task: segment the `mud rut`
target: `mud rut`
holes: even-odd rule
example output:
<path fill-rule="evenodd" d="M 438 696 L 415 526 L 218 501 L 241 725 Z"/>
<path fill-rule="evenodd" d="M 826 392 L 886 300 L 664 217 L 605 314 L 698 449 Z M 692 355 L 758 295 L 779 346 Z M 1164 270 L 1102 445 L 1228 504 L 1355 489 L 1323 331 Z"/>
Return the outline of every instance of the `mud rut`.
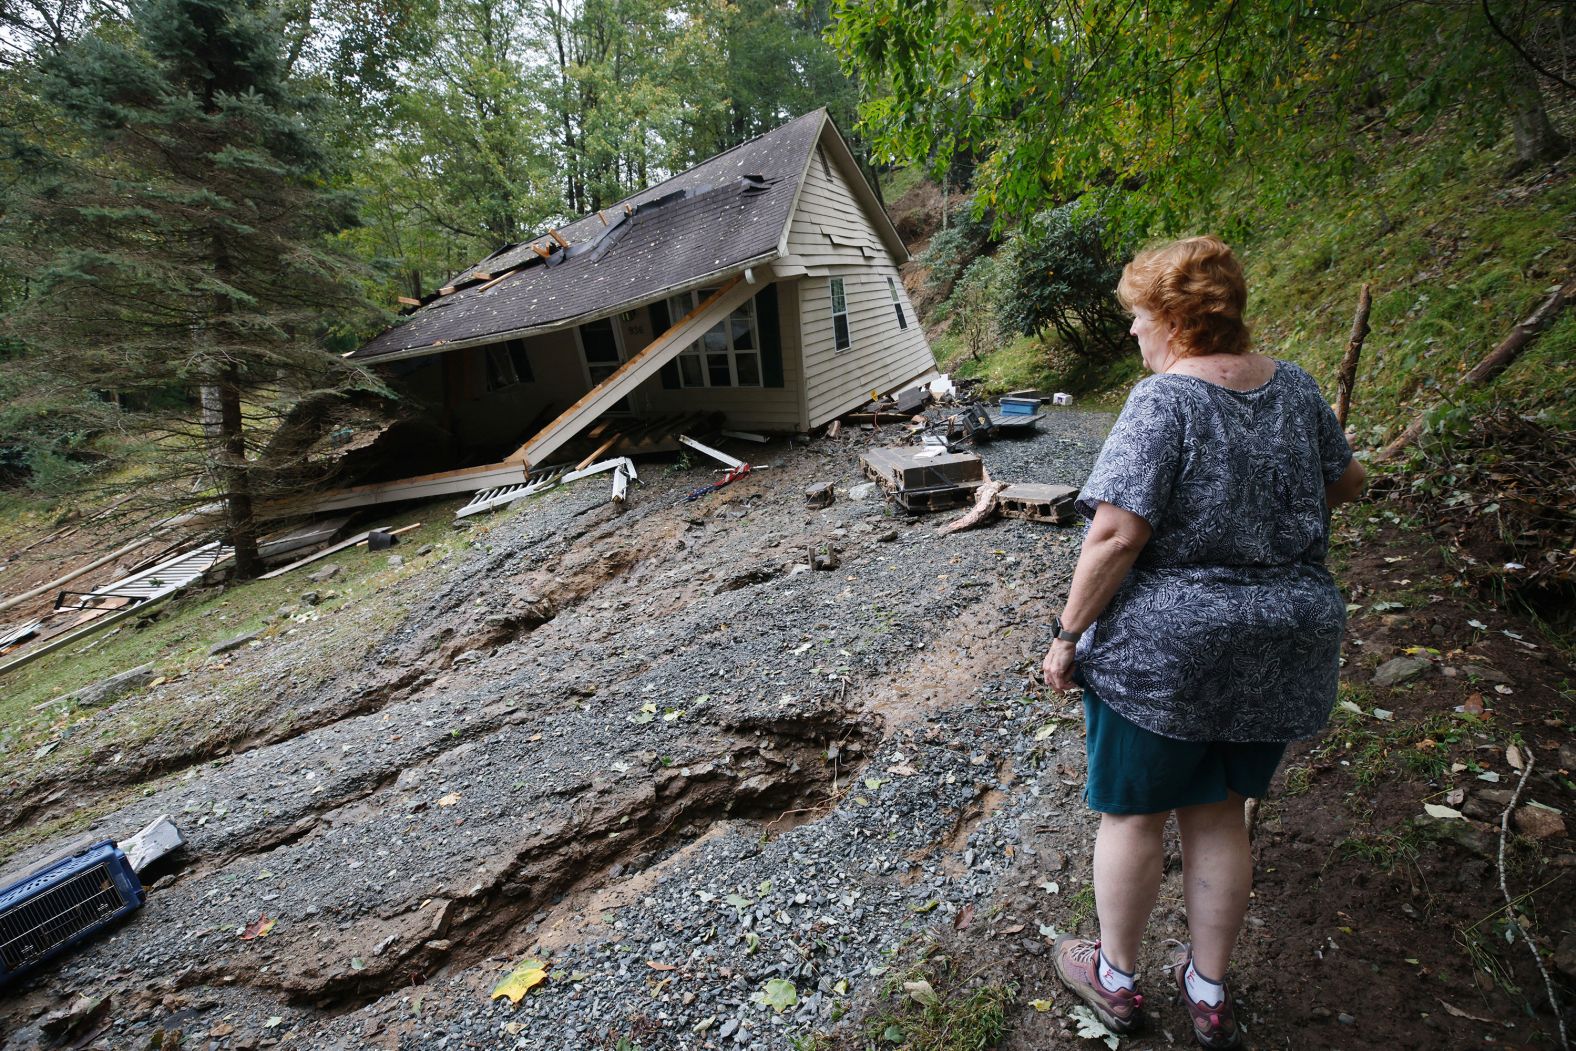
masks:
<path fill-rule="evenodd" d="M 285 1003 L 326 1021 L 422 983 L 524 951 L 550 930 L 573 937 L 571 909 L 653 874 L 722 827 L 754 821 L 770 836 L 827 814 L 894 728 L 968 701 L 983 678 L 1018 675 L 1025 689 L 1044 642 L 1035 631 L 1012 632 L 1014 603 L 1066 576 L 1077 543 L 1070 531 L 1015 522 L 937 542 L 936 519 L 890 519 L 878 499 L 810 513 L 797 505 L 803 484 L 832 477 L 847 485 L 857 452 L 778 454 L 778 467 L 696 505 L 677 502 L 691 476 L 647 486 L 622 516 L 592 486 L 558 494 L 499 524 L 362 668 L 350 669 L 312 719 L 287 727 L 244 727 L 253 749 L 212 761 L 179 749 L 139 765 L 137 757 L 92 788 L 107 793 L 161 772 L 165 787 L 109 816 L 96 830 L 121 836 L 157 813 L 170 812 L 188 835 L 190 860 L 154 892 L 136 922 L 0 1002 L 7 1031 L 57 1004 L 63 988 L 115 989 L 117 1013 L 153 1015 L 184 1004 L 195 991 L 265 1011 Z M 954 854 L 1002 796 L 984 785 L 948 813 L 948 830 L 925 853 Z M 793 572 L 828 545 L 842 554 L 838 572 Z M 8 813 L 9 823 L 46 819 L 65 802 L 59 797 Z M 281 920 L 265 939 L 238 940 L 238 927 L 263 915 Z M 1003 785 L 1014 776 L 1000 761 L 990 770 Z"/>

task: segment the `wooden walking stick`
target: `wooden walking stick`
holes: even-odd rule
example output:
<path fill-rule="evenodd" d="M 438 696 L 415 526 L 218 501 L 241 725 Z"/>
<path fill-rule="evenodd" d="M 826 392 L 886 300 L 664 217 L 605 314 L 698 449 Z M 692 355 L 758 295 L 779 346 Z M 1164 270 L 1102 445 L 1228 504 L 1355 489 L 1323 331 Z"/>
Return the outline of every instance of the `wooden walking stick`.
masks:
<path fill-rule="evenodd" d="M 1364 283 L 1361 290 L 1359 304 L 1348 346 L 1338 371 L 1336 415 L 1341 428 L 1345 430 L 1360 355 L 1366 336 L 1370 330 L 1368 322 L 1371 306 L 1370 284 Z"/>

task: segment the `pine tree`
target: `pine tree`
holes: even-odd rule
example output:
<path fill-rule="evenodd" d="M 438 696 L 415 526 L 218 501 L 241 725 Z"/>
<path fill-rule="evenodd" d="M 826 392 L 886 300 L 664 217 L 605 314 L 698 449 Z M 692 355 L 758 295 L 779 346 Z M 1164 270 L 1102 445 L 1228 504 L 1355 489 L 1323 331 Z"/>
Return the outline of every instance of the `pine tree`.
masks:
<path fill-rule="evenodd" d="M 351 200 L 327 188 L 333 165 L 313 126 L 313 102 L 287 74 L 282 33 L 268 4 L 254 0 L 142 0 L 133 6 L 129 30 L 89 34 L 42 65 L 40 91 L 83 146 L 39 165 L 22 206 L 7 217 L 13 254 L 30 276 L 29 296 L 6 316 L 6 334 L 25 345 L 38 382 L 93 389 L 105 422 L 146 437 L 142 475 L 150 491 L 177 477 L 205 479 L 196 497 L 224 503 L 225 532 L 242 577 L 256 573 L 259 502 L 283 495 L 296 467 L 265 454 L 266 425 L 307 393 L 344 387 L 356 375 L 323 348 L 323 337 L 365 307 L 353 270 L 332 239 L 355 221 Z"/>

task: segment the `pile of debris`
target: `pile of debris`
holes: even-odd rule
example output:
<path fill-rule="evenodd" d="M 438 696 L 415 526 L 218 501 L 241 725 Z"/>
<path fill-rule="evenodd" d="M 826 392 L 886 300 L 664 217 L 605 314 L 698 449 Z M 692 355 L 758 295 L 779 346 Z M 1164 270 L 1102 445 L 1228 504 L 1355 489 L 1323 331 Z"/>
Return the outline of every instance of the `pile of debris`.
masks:
<path fill-rule="evenodd" d="M 1076 487 L 1031 483 L 1009 484 L 990 480 L 978 454 L 951 451 L 944 445 L 934 443 L 918 446 L 875 448 L 860 456 L 863 472 L 910 515 L 970 503 L 975 504 L 967 516 L 943 529 L 943 534 L 979 524 L 995 514 L 1058 525 L 1075 521 Z"/>

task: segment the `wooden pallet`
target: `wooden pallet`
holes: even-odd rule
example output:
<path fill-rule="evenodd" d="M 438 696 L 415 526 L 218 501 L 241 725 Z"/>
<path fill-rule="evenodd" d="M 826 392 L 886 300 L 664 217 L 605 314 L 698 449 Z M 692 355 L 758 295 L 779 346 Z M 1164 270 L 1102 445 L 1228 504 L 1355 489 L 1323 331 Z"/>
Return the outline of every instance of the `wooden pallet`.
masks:
<path fill-rule="evenodd" d="M 983 482 L 975 481 L 963 483 L 911 488 L 898 491 L 895 495 L 896 502 L 908 513 L 915 515 L 972 503 L 975 492 Z"/>
<path fill-rule="evenodd" d="M 1068 524 L 1078 519 L 1074 506 L 1079 490 L 1071 486 L 1030 483 L 1020 483 L 1007 486 L 997 497 L 997 509 L 1001 516 L 1055 524 Z"/>

